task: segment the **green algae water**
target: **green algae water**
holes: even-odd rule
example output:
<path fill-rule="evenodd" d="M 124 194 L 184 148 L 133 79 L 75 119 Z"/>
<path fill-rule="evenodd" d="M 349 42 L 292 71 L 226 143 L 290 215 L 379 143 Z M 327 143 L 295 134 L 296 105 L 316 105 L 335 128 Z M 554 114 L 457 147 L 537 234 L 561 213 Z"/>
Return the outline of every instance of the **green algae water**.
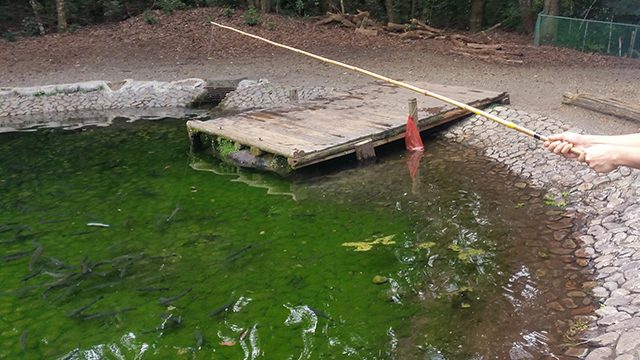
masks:
<path fill-rule="evenodd" d="M 411 180 L 402 154 L 390 155 L 377 164 L 333 174 L 290 179 L 244 171 L 191 157 L 183 120 L 166 120 L 150 122 L 117 122 L 107 128 L 88 128 L 72 131 L 54 129 L 0 134 L 0 292 L 0 358 L 15 359 L 454 359 L 521 358 L 553 352 L 555 316 L 543 308 L 548 290 L 531 275 L 542 268 L 535 255 L 540 249 L 524 247 L 542 229 L 546 210 L 533 196 L 503 184 L 499 168 L 488 169 L 486 162 L 449 145 L 429 143 L 417 177 Z"/>

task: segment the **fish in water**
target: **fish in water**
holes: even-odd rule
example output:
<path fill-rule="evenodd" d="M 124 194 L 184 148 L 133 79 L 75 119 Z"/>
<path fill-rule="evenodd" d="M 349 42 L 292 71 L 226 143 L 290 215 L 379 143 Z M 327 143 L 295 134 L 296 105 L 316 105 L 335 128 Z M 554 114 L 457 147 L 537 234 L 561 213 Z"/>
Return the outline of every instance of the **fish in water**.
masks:
<path fill-rule="evenodd" d="M 27 344 L 28 338 L 28 330 L 24 330 L 21 335 L 19 339 L 20 347 L 22 352 L 25 352 L 27 348 L 28 342 Z"/>
<path fill-rule="evenodd" d="M 29 270 L 32 271 L 35 265 L 38 261 L 44 250 L 44 246 L 36 242 L 34 243 L 38 245 L 34 251 L 29 263 Z"/>
<path fill-rule="evenodd" d="M 90 222 L 86 224 L 86 225 L 90 227 L 98 227 L 109 228 L 110 226 L 109 224 L 94 222 Z"/>
<path fill-rule="evenodd" d="M 137 288 L 136 290 L 140 292 L 150 292 L 163 291 L 167 291 L 171 289 L 167 287 L 157 288 L 152 287 L 148 287 L 146 288 Z"/>
<path fill-rule="evenodd" d="M 254 244 L 250 244 L 232 253 L 225 258 L 225 260 L 229 261 L 233 261 L 245 252 L 252 248 Z"/>
<path fill-rule="evenodd" d="M 22 252 L 17 252 L 9 254 L 6 255 L 2 257 L 3 260 L 7 262 L 19 259 L 27 256 L 30 254 L 32 254 L 32 251 L 20 251 Z"/>
<path fill-rule="evenodd" d="M 82 315 L 82 319 L 85 320 L 89 320 L 99 318 L 107 317 L 111 317 L 124 313 L 132 311 L 136 309 L 136 307 L 129 307 L 127 308 L 99 313 L 87 314 Z"/>
<path fill-rule="evenodd" d="M 103 295 L 99 295 L 96 299 L 85 305 L 75 310 L 68 312 L 67 315 L 69 317 L 82 317 L 84 316 L 83 312 L 92 306 L 99 301 L 103 299 Z"/>
<path fill-rule="evenodd" d="M 210 317 L 214 317 L 224 312 L 225 312 L 235 304 L 236 300 L 231 300 L 230 302 L 219 307 L 210 312 L 209 315 Z"/>
<path fill-rule="evenodd" d="M 186 290 L 177 295 L 170 297 L 160 297 L 158 301 L 160 305 L 167 305 L 183 297 L 189 293 L 190 291 L 191 293 L 192 288 L 190 288 Z"/>
<path fill-rule="evenodd" d="M 176 316 L 173 314 L 161 314 L 162 323 L 152 330 L 142 332 L 145 333 L 158 332 L 165 331 L 178 328 L 182 325 L 183 319 L 181 316 Z"/>
<path fill-rule="evenodd" d="M 176 206 L 176 207 L 169 216 L 168 218 L 167 216 L 166 222 L 168 223 L 172 221 L 176 214 L 180 211 L 180 207 Z"/>
<path fill-rule="evenodd" d="M 195 334 L 196 343 L 195 344 L 195 349 L 200 350 L 204 344 L 204 337 L 202 332 L 198 329 L 196 329 Z"/>

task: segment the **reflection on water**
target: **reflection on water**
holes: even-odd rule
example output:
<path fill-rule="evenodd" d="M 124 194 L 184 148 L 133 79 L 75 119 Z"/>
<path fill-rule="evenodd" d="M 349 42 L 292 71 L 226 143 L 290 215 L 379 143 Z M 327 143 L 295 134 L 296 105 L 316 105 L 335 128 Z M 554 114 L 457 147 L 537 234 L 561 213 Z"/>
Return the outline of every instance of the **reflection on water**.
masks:
<path fill-rule="evenodd" d="M 542 203 L 540 190 L 516 188 L 500 166 L 485 162 L 463 148 L 431 142 L 417 169 L 409 169 L 401 151 L 370 166 L 350 169 L 335 174 L 289 179 L 245 171 L 189 156 L 184 124 L 176 120 L 115 125 L 72 132 L 55 129 L 0 135 L 0 246 L 2 253 L 0 305 L 0 358 L 117 359 L 177 358 L 268 359 L 352 358 L 357 359 L 448 359 L 529 358 L 557 352 L 571 311 L 590 307 L 588 296 L 579 302 L 567 298 L 563 291 L 584 281 L 567 257 L 573 250 L 548 242 L 556 235 L 547 226 L 561 218 Z M 558 312 L 548 310 L 548 303 L 557 303 Z"/>

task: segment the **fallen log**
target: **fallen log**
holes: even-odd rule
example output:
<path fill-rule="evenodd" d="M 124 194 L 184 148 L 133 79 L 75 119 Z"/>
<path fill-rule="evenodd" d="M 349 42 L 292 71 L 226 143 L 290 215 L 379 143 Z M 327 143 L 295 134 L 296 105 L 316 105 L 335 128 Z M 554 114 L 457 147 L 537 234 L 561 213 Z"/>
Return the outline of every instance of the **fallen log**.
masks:
<path fill-rule="evenodd" d="M 378 35 L 378 31 L 377 29 L 373 29 L 360 27 L 355 29 L 355 32 L 361 34 L 368 36 L 376 36 Z"/>
<path fill-rule="evenodd" d="M 438 35 L 429 31 L 423 30 L 413 30 L 415 31 L 411 31 L 403 33 L 399 36 L 401 39 L 405 39 L 405 40 L 409 39 L 413 40 L 418 39 L 426 39 L 435 37 Z"/>
<path fill-rule="evenodd" d="M 563 96 L 562 103 L 581 107 L 598 112 L 623 118 L 636 121 L 640 121 L 640 106 L 635 104 L 628 103 L 621 100 L 608 97 L 604 97 L 585 93 L 581 94 L 565 93 Z"/>
<path fill-rule="evenodd" d="M 493 50 L 499 50 L 503 49 L 503 45 L 501 44 L 487 44 L 471 43 L 467 43 L 466 46 L 473 49 Z"/>
<path fill-rule="evenodd" d="M 357 23 L 361 22 L 365 19 L 370 18 L 370 14 L 369 11 L 365 11 L 357 10 L 357 14 L 352 16 L 351 19 L 351 21 L 357 24 Z"/>
<path fill-rule="evenodd" d="M 440 34 L 444 32 L 442 29 L 435 28 L 430 26 L 419 20 L 414 18 L 415 19 L 411 19 L 411 24 L 415 25 L 418 29 L 430 31 L 430 32 Z"/>
<path fill-rule="evenodd" d="M 403 32 L 406 30 L 406 26 L 401 24 L 393 23 L 389 22 L 385 28 L 387 31 L 394 32 Z"/>
<path fill-rule="evenodd" d="M 332 22 L 338 22 L 342 24 L 347 27 L 354 28 L 357 26 L 343 15 L 341 14 L 327 12 L 327 17 L 315 23 L 315 25 L 324 25 L 328 24 Z"/>

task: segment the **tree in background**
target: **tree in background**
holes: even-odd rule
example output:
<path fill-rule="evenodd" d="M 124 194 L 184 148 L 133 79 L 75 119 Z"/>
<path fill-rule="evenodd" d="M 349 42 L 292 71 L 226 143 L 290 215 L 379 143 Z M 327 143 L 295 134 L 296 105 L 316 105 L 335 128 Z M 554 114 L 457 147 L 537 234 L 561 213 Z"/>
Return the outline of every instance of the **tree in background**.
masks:
<path fill-rule="evenodd" d="M 479 31 L 482 29 L 482 25 L 484 17 L 484 12 L 485 0 L 471 0 L 471 6 L 470 15 L 469 28 L 470 32 L 474 33 Z"/>
<path fill-rule="evenodd" d="M 65 32 L 67 29 L 67 24 L 65 6 L 65 0 L 56 0 L 57 20 L 57 28 L 58 32 Z"/>

